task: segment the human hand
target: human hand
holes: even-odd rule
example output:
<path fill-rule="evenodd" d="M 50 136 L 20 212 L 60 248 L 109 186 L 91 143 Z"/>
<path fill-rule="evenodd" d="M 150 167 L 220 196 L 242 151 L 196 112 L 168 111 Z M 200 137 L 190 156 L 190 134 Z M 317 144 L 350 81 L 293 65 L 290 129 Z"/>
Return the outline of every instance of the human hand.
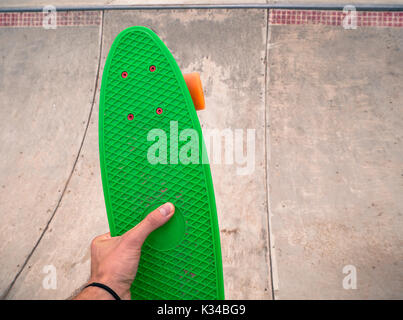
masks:
<path fill-rule="evenodd" d="M 136 226 L 121 236 L 111 237 L 109 233 L 104 234 L 97 237 L 92 241 L 91 248 L 91 275 L 88 283 L 96 282 L 101 283 L 109 287 L 117 293 L 121 299 L 130 299 L 130 287 L 136 275 L 141 253 L 141 248 L 148 235 L 153 231 L 163 225 L 173 216 L 175 209 L 173 203 L 166 203 L 150 213 Z M 78 300 L 114 299 L 108 292 L 103 289 L 96 287 L 86 287 L 79 295 L 74 298 Z"/>

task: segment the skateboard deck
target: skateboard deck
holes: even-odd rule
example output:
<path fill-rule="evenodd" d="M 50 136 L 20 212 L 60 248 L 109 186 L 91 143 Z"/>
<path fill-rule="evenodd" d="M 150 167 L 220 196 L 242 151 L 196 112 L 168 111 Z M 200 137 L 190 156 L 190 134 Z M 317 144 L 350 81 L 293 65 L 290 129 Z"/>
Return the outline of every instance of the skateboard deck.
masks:
<path fill-rule="evenodd" d="M 175 204 L 175 214 L 166 224 L 150 234 L 142 248 L 142 253 L 136 277 L 131 288 L 132 299 L 224 299 L 223 279 L 220 242 L 213 185 L 209 165 L 206 161 L 205 149 L 200 125 L 192 99 L 182 74 L 170 51 L 154 32 L 145 27 L 135 26 L 124 30 L 114 40 L 107 58 L 102 79 L 99 110 L 99 140 L 101 173 L 109 226 L 112 237 L 121 235 L 136 225 L 150 212 L 167 201 Z M 188 160 L 189 150 L 186 146 L 190 137 L 184 139 L 182 135 L 188 128 L 198 134 L 198 153 L 191 163 L 179 160 L 183 156 Z"/>

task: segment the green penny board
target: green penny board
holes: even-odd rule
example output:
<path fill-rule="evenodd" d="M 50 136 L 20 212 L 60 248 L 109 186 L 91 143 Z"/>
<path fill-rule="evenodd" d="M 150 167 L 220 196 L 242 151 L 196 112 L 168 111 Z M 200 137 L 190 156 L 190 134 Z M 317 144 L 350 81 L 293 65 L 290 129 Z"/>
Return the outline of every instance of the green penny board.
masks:
<path fill-rule="evenodd" d="M 209 164 L 201 160 L 205 150 L 199 121 L 189 92 L 177 63 L 165 45 L 154 32 L 145 27 L 135 26 L 122 31 L 115 39 L 108 55 L 102 78 L 99 113 L 99 139 L 101 172 L 105 200 L 111 236 L 119 236 L 138 224 L 149 212 L 166 202 L 172 202 L 176 207 L 175 213 L 169 222 L 152 233 L 143 245 L 141 258 L 136 278 L 131 287 L 132 299 L 224 299 L 221 253 L 214 192 Z M 183 148 L 188 155 L 186 144 L 190 141 L 177 136 L 185 129 L 194 129 L 199 136 L 198 149 L 198 163 L 183 163 L 178 156 Z M 164 142 L 164 137 L 150 134 L 151 129 L 158 129 L 157 133 L 166 132 L 167 151 L 156 150 L 155 156 L 168 161 L 161 160 L 157 163 L 150 163 L 148 154 L 156 144 Z"/>

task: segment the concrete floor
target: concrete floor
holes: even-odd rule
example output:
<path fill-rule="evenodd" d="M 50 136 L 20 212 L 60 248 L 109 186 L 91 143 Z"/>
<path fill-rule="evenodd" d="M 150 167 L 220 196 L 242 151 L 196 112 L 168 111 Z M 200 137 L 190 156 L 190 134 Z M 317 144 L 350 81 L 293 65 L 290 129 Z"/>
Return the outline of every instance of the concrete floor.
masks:
<path fill-rule="evenodd" d="M 58 27 L 55 31 L 36 28 L 0 28 L 0 116 L 0 219 L 1 225 L 0 266 L 0 296 L 9 299 L 65 299 L 89 277 L 89 243 L 94 236 L 108 231 L 99 170 L 97 125 L 99 84 L 109 47 L 120 30 L 132 25 L 146 25 L 156 31 L 171 49 L 183 72 L 200 71 L 205 90 L 207 109 L 198 114 L 203 128 L 256 129 L 255 171 L 243 177 L 236 174 L 237 166 L 212 164 L 222 244 L 226 299 L 292 299 L 315 298 L 329 299 L 403 298 L 403 202 L 401 197 L 403 186 L 403 94 L 403 29 L 374 27 L 345 30 L 339 26 L 307 25 L 267 25 L 267 10 L 241 10 L 121 11 L 105 12 L 100 26 L 74 27 Z M 353 265 L 357 271 L 357 289 L 343 290 L 343 267 Z M 57 273 L 57 290 L 43 288 L 46 265 L 54 265 Z"/>

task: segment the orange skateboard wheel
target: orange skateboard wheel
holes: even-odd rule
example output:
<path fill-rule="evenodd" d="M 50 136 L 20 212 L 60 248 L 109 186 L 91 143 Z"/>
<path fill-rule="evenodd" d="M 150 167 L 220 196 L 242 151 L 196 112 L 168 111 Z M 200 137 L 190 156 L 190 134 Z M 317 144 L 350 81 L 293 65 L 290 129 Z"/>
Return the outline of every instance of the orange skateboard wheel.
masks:
<path fill-rule="evenodd" d="M 194 72 L 196 73 L 183 74 L 183 76 L 191 96 L 193 101 L 194 106 L 196 110 L 201 110 L 205 109 L 205 103 L 203 90 L 199 73 Z"/>

